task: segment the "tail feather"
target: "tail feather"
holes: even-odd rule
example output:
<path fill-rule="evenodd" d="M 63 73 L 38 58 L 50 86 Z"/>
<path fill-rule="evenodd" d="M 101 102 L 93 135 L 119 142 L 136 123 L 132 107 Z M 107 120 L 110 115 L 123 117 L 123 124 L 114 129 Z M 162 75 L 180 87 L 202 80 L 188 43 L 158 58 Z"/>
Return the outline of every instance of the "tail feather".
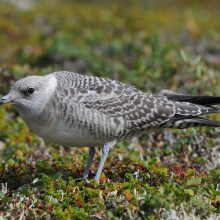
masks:
<path fill-rule="evenodd" d="M 172 103 L 174 104 L 176 112 L 177 115 L 186 116 L 192 116 L 205 115 L 213 113 L 216 113 L 220 112 L 220 107 L 216 106 L 207 106 L 191 103 L 187 102 L 173 101 Z"/>
<path fill-rule="evenodd" d="M 169 121 L 164 124 L 166 128 L 174 128 L 181 129 L 191 127 L 199 127 L 203 126 L 214 127 L 220 127 L 220 122 L 212 120 L 210 120 L 200 117 L 197 116 L 201 115 L 205 115 L 213 113 L 219 113 L 220 111 L 220 107 L 215 105 L 220 104 L 220 97 L 210 96 L 201 96 L 189 95 L 179 94 L 168 90 L 164 90 L 159 93 L 155 95 L 161 97 L 164 97 L 170 101 L 172 101 L 175 106 L 176 112 L 176 114 L 172 117 L 171 117 Z"/>
<path fill-rule="evenodd" d="M 197 117 L 193 117 L 195 118 L 185 118 L 177 120 L 171 120 L 164 124 L 166 128 L 171 128 L 182 129 L 192 127 L 200 127 L 204 126 L 213 127 L 220 127 L 220 122 L 212 120 L 210 120 L 203 118 Z"/>
<path fill-rule="evenodd" d="M 172 101 L 189 102 L 195 104 L 204 105 L 208 106 L 209 105 L 213 105 L 220 104 L 220 97 L 210 96 L 196 96 L 190 95 L 192 96 L 184 95 L 168 95 L 167 98 L 168 100 Z"/>
<path fill-rule="evenodd" d="M 188 102 L 195 104 L 204 105 L 204 106 L 215 105 L 220 104 L 220 97 L 216 96 L 202 96 L 190 95 L 180 94 L 167 90 L 162 90 L 161 92 L 156 95 L 162 96 L 161 95 L 166 97 L 167 99 L 171 101 Z"/>

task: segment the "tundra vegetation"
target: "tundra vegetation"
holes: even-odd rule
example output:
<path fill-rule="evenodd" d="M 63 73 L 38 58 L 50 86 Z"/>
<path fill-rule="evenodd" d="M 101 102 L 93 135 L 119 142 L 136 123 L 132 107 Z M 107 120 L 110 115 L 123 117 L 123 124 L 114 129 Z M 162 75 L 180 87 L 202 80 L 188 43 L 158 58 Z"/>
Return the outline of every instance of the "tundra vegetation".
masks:
<path fill-rule="evenodd" d="M 26 0 L 16 1 L 0 1 L 0 92 L 4 96 L 15 81 L 29 75 L 45 75 L 52 72 L 63 70 L 115 79 L 135 86 L 144 92 L 155 93 L 163 89 L 168 89 L 178 92 L 197 95 L 220 95 L 220 4 L 218 0 L 206 1 L 201 0 L 171 1 L 128 1 L 80 1 L 62 0 L 45 1 L 41 0 L 31 1 Z M 220 129 L 204 127 L 179 130 L 164 130 L 118 143 L 114 151 L 108 156 L 99 184 L 93 180 L 101 154 L 101 148 L 96 148 L 96 156 L 89 174 L 90 183 L 74 181 L 82 176 L 88 156 L 88 148 L 71 148 L 46 142 L 30 132 L 14 107 L 10 103 L 0 107 L 0 219 L 34 219 L 184 219 L 220 219 L 220 147 Z M 220 121 L 220 114 L 212 114 L 208 117 Z"/>

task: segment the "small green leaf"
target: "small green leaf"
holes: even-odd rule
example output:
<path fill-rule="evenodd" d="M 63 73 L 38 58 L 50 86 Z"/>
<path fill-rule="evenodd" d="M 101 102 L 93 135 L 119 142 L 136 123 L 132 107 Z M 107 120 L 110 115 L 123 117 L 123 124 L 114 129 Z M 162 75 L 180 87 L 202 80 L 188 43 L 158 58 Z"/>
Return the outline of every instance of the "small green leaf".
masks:
<path fill-rule="evenodd" d="M 40 180 L 34 183 L 33 186 L 35 187 L 39 186 L 43 186 L 44 181 L 41 179 Z"/>
<path fill-rule="evenodd" d="M 213 169 L 211 171 L 210 169 L 210 173 L 212 176 L 216 176 L 217 175 L 217 171 Z"/>
<path fill-rule="evenodd" d="M 113 217 L 113 213 L 109 211 L 107 211 L 107 217 L 112 218 Z"/>
<path fill-rule="evenodd" d="M 213 191 L 210 189 L 207 191 L 211 194 L 213 194 Z"/>
<path fill-rule="evenodd" d="M 0 198 L 5 198 L 5 194 L 4 193 L 0 191 Z"/>
<path fill-rule="evenodd" d="M 105 204 L 104 203 L 104 199 L 103 198 L 99 198 L 99 203 Z"/>
<path fill-rule="evenodd" d="M 191 189 L 184 189 L 184 192 L 190 195 L 190 196 L 194 196 L 194 191 Z"/>
<path fill-rule="evenodd" d="M 144 163 L 147 169 L 148 169 L 148 162 L 146 161 L 144 161 Z"/>
<path fill-rule="evenodd" d="M 15 197 L 18 193 L 24 196 L 32 194 L 31 193 L 30 186 L 27 184 L 23 185 L 22 187 L 19 187 L 21 188 L 17 190 L 13 193 L 13 197 Z"/>
<path fill-rule="evenodd" d="M 193 169 L 188 169 L 187 172 L 188 176 L 193 176 L 195 172 Z"/>
<path fill-rule="evenodd" d="M 194 184 L 200 184 L 201 180 L 200 178 L 195 178 L 193 181 Z"/>
<path fill-rule="evenodd" d="M 130 161 L 130 158 L 123 158 L 123 162 L 122 160 L 123 164 L 125 164 Z"/>
<path fill-rule="evenodd" d="M 62 173 L 57 173 L 55 174 L 54 174 L 52 178 L 54 181 L 58 179 L 62 176 Z"/>
<path fill-rule="evenodd" d="M 42 214 L 41 215 L 39 218 L 36 219 L 39 220 L 42 219 L 43 217 L 47 215 L 47 212 L 46 211 L 43 211 L 41 210 L 41 212 Z M 42 213 L 43 212 L 43 213 Z"/>
<path fill-rule="evenodd" d="M 193 180 L 187 180 L 187 185 L 192 185 L 193 184 Z"/>
<path fill-rule="evenodd" d="M 13 199 L 10 197 L 4 197 L 6 198 L 2 198 L 2 200 L 4 204 L 5 205 L 11 201 Z"/>
<path fill-rule="evenodd" d="M 168 179 L 168 183 L 173 183 L 175 181 L 172 179 Z"/>
<path fill-rule="evenodd" d="M 169 201 L 165 200 L 164 203 L 165 207 L 166 205 L 166 210 L 169 211 L 170 209 L 170 205 Z"/>
<path fill-rule="evenodd" d="M 205 162 L 204 158 L 201 157 L 199 160 L 199 162 L 203 165 L 205 165 L 206 161 Z"/>
<path fill-rule="evenodd" d="M 193 197 L 194 195 L 194 191 L 192 189 L 188 189 L 188 194 Z"/>
<path fill-rule="evenodd" d="M 163 185 L 165 190 L 168 190 L 169 189 L 169 185 L 166 183 Z"/>
<path fill-rule="evenodd" d="M 203 194 L 209 197 L 210 195 L 205 191 L 204 190 Z"/>
<path fill-rule="evenodd" d="M 104 211 L 105 209 L 105 207 L 103 203 L 99 203 L 99 209 L 100 211 Z"/>
<path fill-rule="evenodd" d="M 27 184 L 26 184 L 22 186 L 21 189 L 21 194 L 26 195 L 27 195 L 31 193 L 30 186 Z"/>
<path fill-rule="evenodd" d="M 160 186 L 159 189 L 160 193 L 163 194 L 165 190 L 164 187 L 165 186 Z"/>
<path fill-rule="evenodd" d="M 207 179 L 203 178 L 201 180 L 201 184 L 205 184 L 206 180 Z"/>
<path fill-rule="evenodd" d="M 191 202 L 197 206 L 197 207 L 201 205 L 201 203 L 200 199 L 194 198 L 196 197 L 191 197 L 190 200 Z"/>
<path fill-rule="evenodd" d="M 183 189 L 184 192 L 188 194 L 188 190 L 187 189 Z"/>

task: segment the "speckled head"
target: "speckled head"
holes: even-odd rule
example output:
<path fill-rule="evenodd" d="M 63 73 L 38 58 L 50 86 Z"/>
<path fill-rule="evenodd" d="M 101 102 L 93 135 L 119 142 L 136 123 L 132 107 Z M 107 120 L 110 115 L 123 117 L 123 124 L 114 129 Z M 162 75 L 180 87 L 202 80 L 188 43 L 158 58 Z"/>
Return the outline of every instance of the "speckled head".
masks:
<path fill-rule="evenodd" d="M 20 114 L 26 112 L 24 113 L 34 114 L 32 115 L 38 114 L 43 108 L 53 94 L 57 86 L 57 79 L 52 75 L 50 74 L 46 76 L 30 76 L 20 80 L 14 83 L 8 95 L 5 96 L 0 99 L 0 104 L 10 103 L 14 105 L 19 110 Z"/>

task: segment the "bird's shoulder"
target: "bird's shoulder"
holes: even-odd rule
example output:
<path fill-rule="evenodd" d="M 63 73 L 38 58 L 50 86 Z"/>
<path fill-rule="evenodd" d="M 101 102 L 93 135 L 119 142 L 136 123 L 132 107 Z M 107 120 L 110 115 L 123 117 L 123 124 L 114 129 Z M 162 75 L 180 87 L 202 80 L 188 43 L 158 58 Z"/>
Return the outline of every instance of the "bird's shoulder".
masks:
<path fill-rule="evenodd" d="M 71 98 L 71 100 L 79 102 L 95 102 L 99 100 L 103 100 L 116 99 L 122 96 L 131 96 L 131 94 L 144 93 L 137 89 L 133 86 L 124 84 L 118 81 L 99 77 L 87 76 L 69 72 L 57 72 L 55 76 L 57 77 L 58 84 L 57 89 L 58 94 L 62 97 L 67 97 Z"/>

